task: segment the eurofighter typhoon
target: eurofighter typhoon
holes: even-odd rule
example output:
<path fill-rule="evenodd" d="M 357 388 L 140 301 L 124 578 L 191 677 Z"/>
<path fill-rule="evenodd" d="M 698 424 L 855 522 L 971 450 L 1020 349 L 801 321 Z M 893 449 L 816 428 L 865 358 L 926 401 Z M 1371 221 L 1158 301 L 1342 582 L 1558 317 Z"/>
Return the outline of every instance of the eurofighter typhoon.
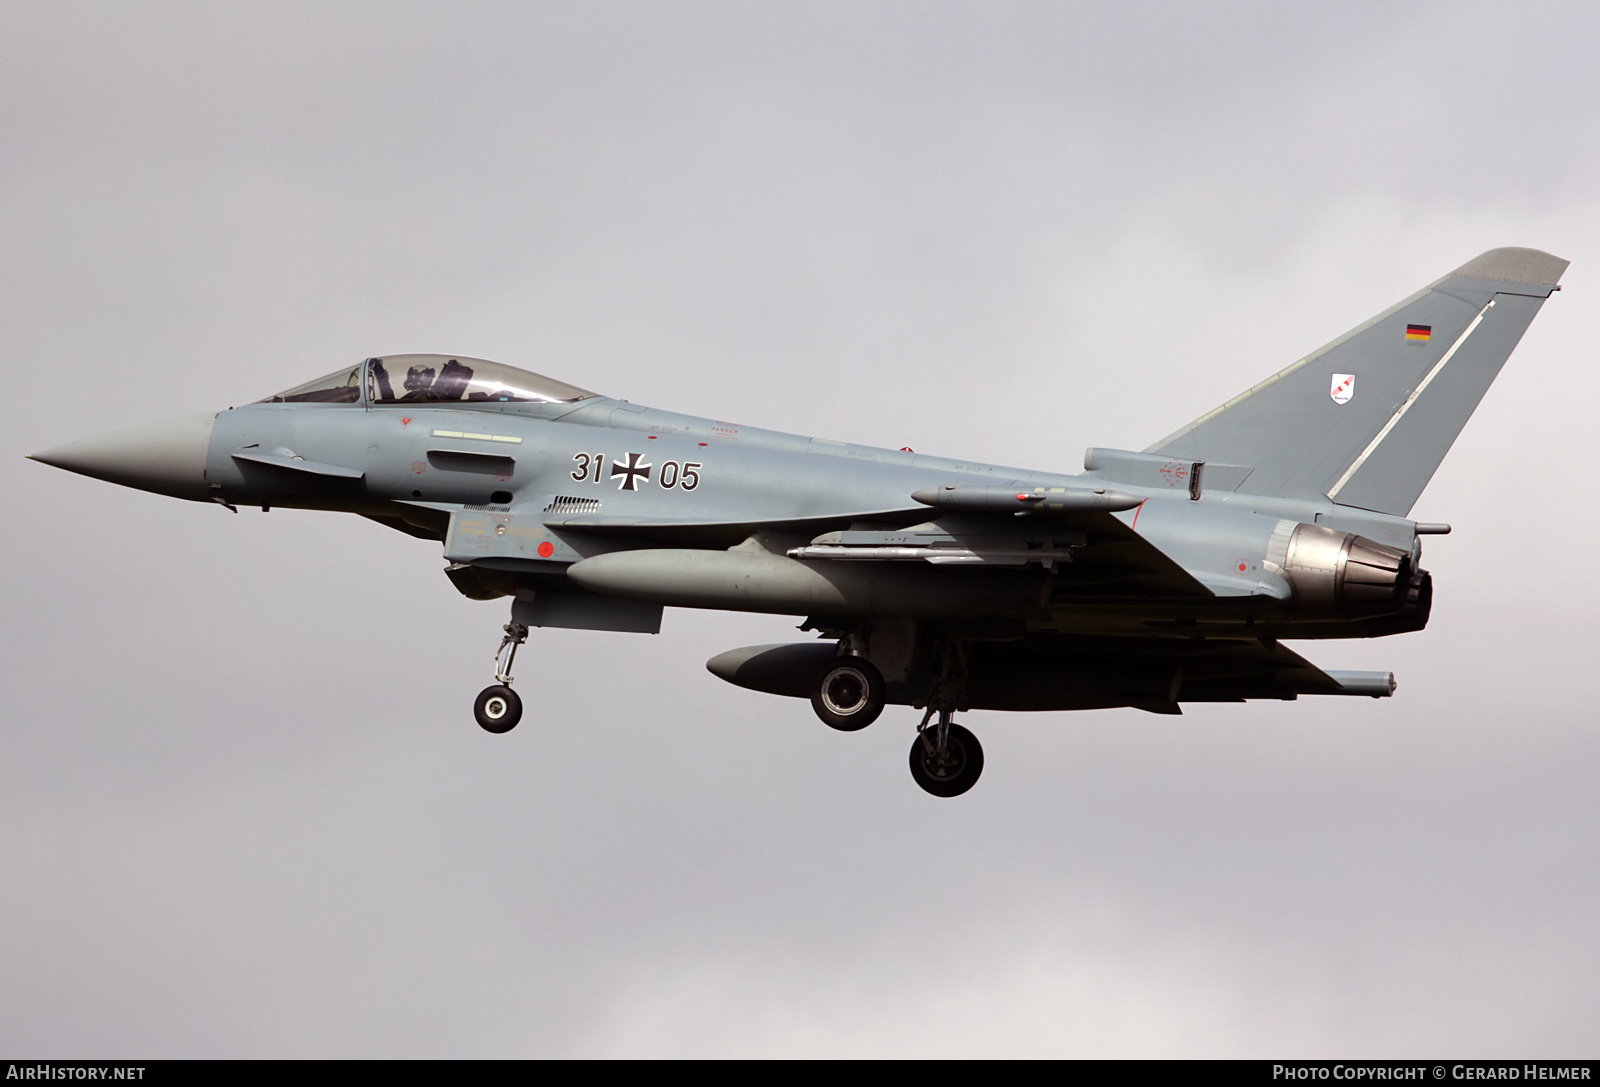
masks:
<path fill-rule="evenodd" d="M 1421 563 L 1420 537 L 1450 530 L 1407 518 L 1419 495 L 1569 263 L 1539 250 L 1506 247 L 1487 252 L 1140 452 L 1090 447 L 1081 475 L 1008 468 L 772 432 L 633 404 L 507 365 L 461 356 L 410 354 L 370 358 L 255 403 L 94 437 L 34 454 L 33 460 L 114 483 L 221 506 L 293 507 L 354 513 L 444 548 L 445 574 L 467 598 L 511 601 L 492 684 L 477 697 L 474 716 L 487 732 L 508 733 L 523 715 L 510 673 L 531 627 L 658 633 L 665 606 L 801 616 L 812 640 L 730 649 L 706 663 L 712 674 L 741 687 L 808 700 L 825 725 L 844 732 L 866 728 L 889 704 L 922 710 L 908 761 L 916 783 L 936 797 L 964 794 L 982 773 L 982 746 L 952 715 L 969 709 L 1052 710 L 1125 707 L 1176 715 L 1183 703 L 1394 694 L 1392 673 L 1323 670 L 1284 645 L 1287 640 L 1378 637 L 1424 629 L 1434 588 Z"/>

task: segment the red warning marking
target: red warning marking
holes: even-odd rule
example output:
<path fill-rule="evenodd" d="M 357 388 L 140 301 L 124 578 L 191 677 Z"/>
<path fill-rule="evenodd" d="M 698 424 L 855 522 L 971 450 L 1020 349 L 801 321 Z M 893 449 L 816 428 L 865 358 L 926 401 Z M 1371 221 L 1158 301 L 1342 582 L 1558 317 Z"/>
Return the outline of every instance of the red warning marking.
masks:
<path fill-rule="evenodd" d="M 1238 566 L 1239 571 L 1243 572 L 1247 571 L 1247 563 L 1240 563 Z"/>
<path fill-rule="evenodd" d="M 701 447 L 705 447 L 709 444 L 705 442 L 700 442 L 697 444 Z"/>
<path fill-rule="evenodd" d="M 537 551 L 541 558 L 548 558 L 554 554 L 554 546 L 549 540 L 541 542 L 538 546 Z"/>
<path fill-rule="evenodd" d="M 1137 521 L 1145 503 L 1146 500 L 1141 502 L 1138 507 L 1136 507 L 1133 519 L 1130 525 L 1130 529 L 1136 529 Z"/>
<path fill-rule="evenodd" d="M 413 421 L 411 417 L 401 417 L 402 426 L 407 426 Z"/>
<path fill-rule="evenodd" d="M 648 440 L 656 440 L 658 436 L 654 435 L 648 435 Z"/>

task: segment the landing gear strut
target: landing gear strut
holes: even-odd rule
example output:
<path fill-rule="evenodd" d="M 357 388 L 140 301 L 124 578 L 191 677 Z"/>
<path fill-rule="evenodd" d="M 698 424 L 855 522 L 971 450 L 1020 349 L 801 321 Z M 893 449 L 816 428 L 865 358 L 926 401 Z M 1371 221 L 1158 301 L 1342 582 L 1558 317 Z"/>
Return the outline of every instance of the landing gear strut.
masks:
<path fill-rule="evenodd" d="M 478 695 L 474 705 L 474 715 L 479 725 L 488 732 L 498 734 L 508 732 L 518 724 L 523 712 L 522 700 L 511 688 L 512 679 L 511 672 L 517 650 L 527 640 L 528 626 L 513 622 L 504 627 L 504 636 L 495 658 L 497 684 L 487 687 Z"/>
<path fill-rule="evenodd" d="M 929 706 L 910 752 L 909 760 L 912 776 L 919 786 L 934 796 L 953 797 L 968 791 L 977 781 L 983 769 L 983 750 L 974 734 L 951 720 L 952 712 L 949 708 L 937 710 Z M 939 721 L 930 727 L 929 721 L 937 711 Z"/>
<path fill-rule="evenodd" d="M 918 785 L 933 796 L 952 797 L 968 791 L 978 780 L 983 768 L 983 751 L 976 737 L 970 731 L 952 721 L 954 711 L 964 704 L 967 670 L 965 645 L 954 641 L 945 641 L 939 647 L 939 673 L 932 686 L 924 715 L 909 755 L 910 771 Z"/>

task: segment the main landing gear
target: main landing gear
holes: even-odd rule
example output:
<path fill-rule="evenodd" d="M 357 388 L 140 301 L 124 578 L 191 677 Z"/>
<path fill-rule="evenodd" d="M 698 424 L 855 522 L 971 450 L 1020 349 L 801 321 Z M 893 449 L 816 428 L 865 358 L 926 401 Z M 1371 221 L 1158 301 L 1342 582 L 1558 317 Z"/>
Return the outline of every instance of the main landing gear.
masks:
<path fill-rule="evenodd" d="M 951 720 L 952 711 L 929 706 L 910 751 L 909 760 L 911 774 L 919 786 L 934 796 L 953 797 L 968 791 L 977 781 L 983 769 L 983 751 L 975 735 Z M 936 712 L 939 720 L 930 726 L 929 722 Z"/>
<path fill-rule="evenodd" d="M 983 769 L 983 751 L 976 737 L 968 730 L 952 721 L 953 713 L 959 708 L 965 708 L 967 698 L 968 646 L 954 639 L 943 639 L 937 646 L 938 672 L 930 688 L 925 712 L 909 756 L 911 773 L 918 785 L 930 794 L 941 797 L 952 797 L 966 793 L 977 781 Z"/>
<path fill-rule="evenodd" d="M 863 656 L 841 656 L 822 674 L 811 700 L 815 712 L 824 723 L 840 731 L 856 731 L 865 728 L 878 718 L 885 705 L 885 684 L 880 671 Z"/>
<path fill-rule="evenodd" d="M 495 658 L 497 684 L 489 686 L 479 693 L 474 704 L 474 715 L 479 725 L 488 732 L 498 734 L 508 732 L 518 724 L 522 716 L 523 706 L 520 698 L 511 688 L 512 679 L 511 672 L 517 650 L 527 640 L 528 626 L 512 622 L 504 627 L 504 637 Z"/>
<path fill-rule="evenodd" d="M 967 653 L 965 644 L 945 638 L 937 643 L 938 670 L 930 686 L 925 712 L 909 755 L 911 774 L 920 787 L 934 796 L 953 797 L 966 792 L 976 783 L 983 769 L 983 749 L 973 733 L 952 721 L 953 713 L 966 706 Z M 880 670 L 858 651 L 836 656 L 818 678 L 810 700 L 817 715 L 826 724 L 841 731 L 857 731 L 870 725 L 881 714 L 887 699 L 886 685 Z M 843 645 L 856 649 L 853 638 Z"/>

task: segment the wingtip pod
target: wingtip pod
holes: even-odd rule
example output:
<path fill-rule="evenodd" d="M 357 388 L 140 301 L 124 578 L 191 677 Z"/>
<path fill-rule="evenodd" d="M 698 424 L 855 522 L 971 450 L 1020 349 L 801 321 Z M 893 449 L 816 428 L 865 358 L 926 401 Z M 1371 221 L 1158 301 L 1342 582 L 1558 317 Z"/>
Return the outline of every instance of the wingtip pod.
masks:
<path fill-rule="evenodd" d="M 1143 497 L 1101 487 L 1083 488 L 1007 487 L 950 485 L 924 488 L 910 494 L 912 499 L 925 505 L 959 512 L 1032 514 L 1036 513 L 1117 512 L 1135 508 L 1143 501 Z"/>
<path fill-rule="evenodd" d="M 1504 247 L 1487 251 L 1457 269 L 1451 274 L 1492 280 L 1552 286 L 1557 284 L 1571 262 L 1540 250 L 1517 247 Z"/>
<path fill-rule="evenodd" d="M 1317 692 L 1324 693 L 1381 698 L 1392 697 L 1398 688 L 1393 672 L 1327 670 L 1325 674 L 1339 684 L 1339 690 L 1333 691 Z"/>

